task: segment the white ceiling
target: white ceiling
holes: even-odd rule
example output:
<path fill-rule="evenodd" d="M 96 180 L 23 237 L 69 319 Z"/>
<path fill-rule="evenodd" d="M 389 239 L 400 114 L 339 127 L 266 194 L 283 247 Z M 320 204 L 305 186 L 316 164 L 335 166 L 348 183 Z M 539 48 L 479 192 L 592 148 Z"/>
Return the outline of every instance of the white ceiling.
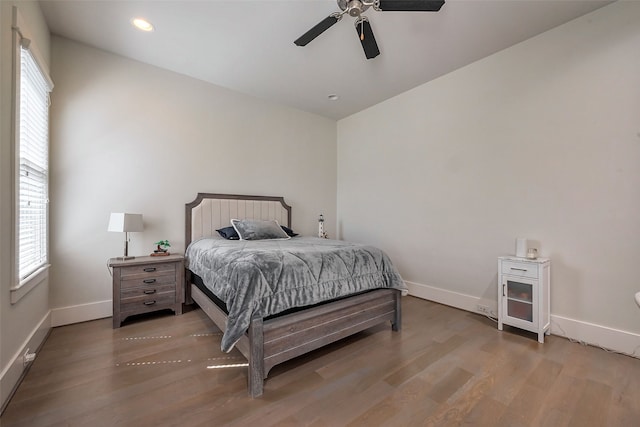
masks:
<path fill-rule="evenodd" d="M 41 0 L 42 10 L 52 33 L 127 57 L 261 98 L 335 119 L 340 119 L 601 7 L 611 1 L 578 0 L 448 0 L 439 12 L 376 12 L 372 8 L 367 11 L 381 54 L 371 61 L 365 58 L 351 19 L 348 15 L 305 47 L 294 46 L 293 41 L 338 8 L 335 0 L 175 0 L 147 1 Z M 151 33 L 143 33 L 130 26 L 132 17 L 145 17 L 157 28 Z M 328 101 L 328 94 L 339 94 L 339 101 Z"/>

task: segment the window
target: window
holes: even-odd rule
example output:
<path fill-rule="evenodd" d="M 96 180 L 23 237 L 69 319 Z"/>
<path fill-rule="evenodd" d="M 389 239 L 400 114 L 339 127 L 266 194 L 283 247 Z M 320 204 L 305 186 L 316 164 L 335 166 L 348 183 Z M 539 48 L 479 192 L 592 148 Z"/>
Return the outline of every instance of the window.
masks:
<path fill-rule="evenodd" d="M 12 149 L 15 154 L 13 169 L 15 192 L 14 201 L 16 220 L 13 235 L 15 239 L 14 249 L 11 254 L 15 267 L 13 275 L 14 281 L 11 287 L 10 300 L 13 305 L 33 289 L 48 279 L 48 191 L 49 97 L 53 84 L 48 75 L 47 67 L 36 44 L 31 38 L 32 33 L 17 6 L 12 6 L 13 20 L 12 31 L 13 56 L 12 66 L 14 73 L 12 104 L 13 124 Z"/>
<path fill-rule="evenodd" d="M 19 279 L 23 280 L 46 264 L 48 257 L 47 227 L 48 209 L 48 170 L 49 98 L 50 86 L 29 49 L 21 45 L 20 52 L 19 129 L 19 170 L 18 271 Z"/>

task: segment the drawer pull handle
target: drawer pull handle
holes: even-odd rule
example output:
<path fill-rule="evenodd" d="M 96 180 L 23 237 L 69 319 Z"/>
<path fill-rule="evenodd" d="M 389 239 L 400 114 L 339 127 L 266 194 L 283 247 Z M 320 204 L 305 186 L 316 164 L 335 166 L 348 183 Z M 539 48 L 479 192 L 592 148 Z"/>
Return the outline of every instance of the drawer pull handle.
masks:
<path fill-rule="evenodd" d="M 528 271 L 527 269 L 517 268 L 511 267 L 511 270 L 521 271 L 524 272 Z"/>
<path fill-rule="evenodd" d="M 146 301 L 145 300 L 144 305 L 149 306 L 154 305 L 156 303 L 155 299 L 154 301 Z"/>
<path fill-rule="evenodd" d="M 156 281 L 156 279 L 144 279 L 143 282 L 147 284 L 155 283 Z"/>
<path fill-rule="evenodd" d="M 152 289 L 150 290 L 144 290 L 144 292 L 143 293 L 148 295 L 156 293 L 156 289 Z"/>
<path fill-rule="evenodd" d="M 148 267 L 143 269 L 144 272 L 152 272 L 156 271 L 156 268 L 154 267 Z"/>

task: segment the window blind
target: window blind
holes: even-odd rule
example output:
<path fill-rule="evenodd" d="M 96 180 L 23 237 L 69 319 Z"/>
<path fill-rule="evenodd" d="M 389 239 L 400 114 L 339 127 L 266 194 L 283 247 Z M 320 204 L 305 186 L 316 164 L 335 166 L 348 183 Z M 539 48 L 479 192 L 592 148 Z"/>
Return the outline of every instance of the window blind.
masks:
<path fill-rule="evenodd" d="M 29 49 L 21 46 L 20 53 L 21 59 L 20 68 L 19 151 L 19 255 L 19 279 L 23 279 L 31 274 L 47 263 L 48 255 L 47 227 L 48 221 L 48 190 L 49 94 L 51 87 Z"/>

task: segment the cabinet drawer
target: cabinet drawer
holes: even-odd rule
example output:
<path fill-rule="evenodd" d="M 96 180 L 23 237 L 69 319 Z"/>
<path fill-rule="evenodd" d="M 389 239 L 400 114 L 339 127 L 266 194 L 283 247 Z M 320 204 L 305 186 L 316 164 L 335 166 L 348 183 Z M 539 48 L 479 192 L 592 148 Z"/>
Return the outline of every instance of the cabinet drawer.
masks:
<path fill-rule="evenodd" d="M 132 279 L 122 280 L 120 286 L 122 290 L 129 288 L 138 287 L 159 286 L 157 285 L 174 284 L 175 287 L 176 278 L 174 273 L 174 275 L 154 276 L 150 275 L 150 276 L 134 278 Z"/>
<path fill-rule="evenodd" d="M 502 261 L 502 273 L 513 276 L 532 278 L 538 278 L 538 269 L 536 265 L 529 263 L 523 263 L 515 261 Z"/>
<path fill-rule="evenodd" d="M 120 276 L 121 280 L 125 280 L 163 276 L 175 276 L 176 270 L 176 263 L 157 263 L 152 265 L 142 265 L 121 267 L 120 272 Z"/>
<path fill-rule="evenodd" d="M 162 293 L 175 291 L 175 283 L 171 283 L 167 284 L 155 284 L 147 286 L 141 287 L 123 288 L 120 293 L 122 302 L 128 298 L 139 297 L 139 296 L 152 297 L 155 295 L 158 295 Z"/>
<path fill-rule="evenodd" d="M 126 313 L 140 313 L 148 311 L 152 311 L 162 305 L 171 305 L 175 303 L 175 291 L 171 291 L 169 292 L 165 292 L 152 295 L 145 295 L 128 298 L 121 300 L 121 312 Z"/>

